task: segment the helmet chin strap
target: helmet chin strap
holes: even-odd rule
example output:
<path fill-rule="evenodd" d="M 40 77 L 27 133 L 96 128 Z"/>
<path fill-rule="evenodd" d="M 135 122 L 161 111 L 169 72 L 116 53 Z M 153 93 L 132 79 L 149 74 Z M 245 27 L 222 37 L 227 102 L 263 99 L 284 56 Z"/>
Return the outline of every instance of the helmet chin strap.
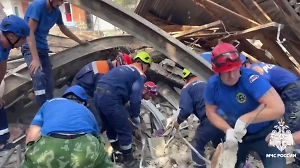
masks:
<path fill-rule="evenodd" d="M 21 38 L 22 37 L 18 37 L 18 38 L 13 44 L 11 41 L 7 36 L 6 34 L 3 34 L 9 43 L 11 47 L 11 49 L 15 48 L 15 44 L 19 42 Z"/>

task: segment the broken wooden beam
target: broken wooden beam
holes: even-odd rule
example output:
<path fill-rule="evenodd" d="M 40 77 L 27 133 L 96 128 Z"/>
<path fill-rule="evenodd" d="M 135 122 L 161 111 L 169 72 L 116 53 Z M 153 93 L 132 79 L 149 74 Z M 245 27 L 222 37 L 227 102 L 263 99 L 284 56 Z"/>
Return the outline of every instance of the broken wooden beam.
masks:
<path fill-rule="evenodd" d="M 238 9 L 238 13 L 245 17 L 250 19 L 254 21 L 255 21 L 255 18 L 254 18 L 249 10 L 245 10 L 244 9 L 246 9 L 246 7 L 244 3 L 239 0 L 229 0 L 229 1 L 233 7 L 243 9 L 244 10 L 239 10 Z"/>
<path fill-rule="evenodd" d="M 210 0 L 193 0 L 196 4 L 201 6 L 201 5 L 205 6 L 206 9 L 213 12 L 214 14 L 217 13 L 222 13 L 222 15 L 226 15 L 232 19 L 230 20 L 235 20 L 240 23 L 241 26 L 250 28 L 248 27 L 258 26 L 259 24 L 257 22 L 243 16 L 224 7 Z"/>
<path fill-rule="evenodd" d="M 199 28 L 194 28 L 187 31 L 184 31 L 173 36 L 176 38 L 179 38 L 185 36 L 193 34 L 205 29 L 212 27 L 217 26 L 223 23 L 221 22 L 223 21 L 218 20 L 220 21 L 217 21 L 207 24 L 197 27 Z"/>
<path fill-rule="evenodd" d="M 230 41 L 235 39 L 246 38 L 252 38 L 258 34 L 267 34 L 276 33 L 278 30 L 279 25 L 282 30 L 284 26 L 281 24 L 275 22 L 271 22 L 266 24 L 265 24 L 254 27 L 241 31 L 236 32 L 222 38 L 220 39 L 223 41 Z"/>
<path fill-rule="evenodd" d="M 300 38 L 300 28 L 299 30 L 300 24 L 300 19 L 298 15 L 295 11 L 291 6 L 288 1 L 284 0 L 274 0 L 275 3 L 279 8 L 284 15 L 285 17 L 285 19 L 288 23 L 298 38 L 299 40 Z"/>

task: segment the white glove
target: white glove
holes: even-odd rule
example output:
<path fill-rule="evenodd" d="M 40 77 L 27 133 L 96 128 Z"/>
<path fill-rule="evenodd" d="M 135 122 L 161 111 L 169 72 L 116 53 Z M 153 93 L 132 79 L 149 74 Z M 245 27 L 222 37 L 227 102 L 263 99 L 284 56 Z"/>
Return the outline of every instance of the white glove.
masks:
<path fill-rule="evenodd" d="M 242 143 L 242 139 L 245 135 L 247 133 L 246 124 L 246 123 L 239 119 L 238 119 L 235 124 L 234 131 L 235 135 L 234 135 L 238 141 L 238 142 Z"/>
<path fill-rule="evenodd" d="M 235 136 L 235 132 L 234 129 L 231 128 L 227 130 L 226 133 L 226 141 L 224 143 L 227 148 L 228 148 L 238 145 L 238 142 Z"/>

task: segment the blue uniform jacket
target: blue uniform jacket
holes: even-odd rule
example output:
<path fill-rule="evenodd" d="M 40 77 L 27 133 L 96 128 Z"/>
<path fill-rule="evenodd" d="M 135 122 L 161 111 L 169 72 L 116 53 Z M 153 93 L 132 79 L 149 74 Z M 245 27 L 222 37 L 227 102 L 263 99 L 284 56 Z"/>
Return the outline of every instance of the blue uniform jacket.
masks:
<path fill-rule="evenodd" d="M 103 61 L 102 60 L 100 64 L 98 64 L 99 67 L 95 70 L 94 66 L 96 65 L 97 67 L 96 61 L 90 63 L 86 65 L 82 68 L 80 70 L 75 76 L 74 79 L 76 80 L 76 84 L 77 84 L 84 88 L 87 93 L 90 97 L 92 97 L 98 81 L 109 71 L 114 68 L 114 67 L 111 60 L 109 59 L 110 60 Z M 104 63 L 108 65 L 105 66 L 103 65 Z"/>
<path fill-rule="evenodd" d="M 241 68 L 240 73 L 241 71 L 241 76 L 238 82 L 233 86 L 228 86 L 222 83 L 218 75 L 215 75 L 210 78 L 205 89 L 204 94 L 204 98 L 206 103 L 217 106 L 223 110 L 227 116 L 233 119 L 237 120 L 241 116 L 256 109 L 260 105 L 259 100 L 268 90 L 272 87 L 269 82 L 259 75 L 259 73 L 251 69 L 245 68 Z M 254 124 L 250 124 L 247 129 L 249 133 L 254 133 L 262 129 L 268 125 L 270 121 Z"/>
<path fill-rule="evenodd" d="M 185 85 L 182 90 L 181 93 L 179 106 L 180 110 L 177 120 L 179 124 L 181 123 L 189 117 L 192 113 L 196 116 L 197 116 L 200 121 L 202 121 L 205 116 L 205 106 L 203 96 L 204 89 L 206 85 L 206 83 L 202 81 L 199 81 L 197 77 L 190 79 L 190 82 Z"/>
<path fill-rule="evenodd" d="M 121 100 L 125 105 L 130 99 L 130 110 L 129 112 L 132 117 L 137 117 L 139 116 L 142 97 L 142 93 L 146 77 L 141 69 L 140 65 L 136 63 L 134 63 L 130 65 L 121 66 L 114 68 L 106 74 L 99 80 L 97 84 L 97 88 L 105 89 L 110 91 L 114 94 L 121 99 Z"/>
<path fill-rule="evenodd" d="M 263 63 L 264 62 L 259 62 L 261 63 L 255 63 L 250 66 L 250 68 L 260 73 L 264 78 L 270 82 L 270 83 L 278 93 L 282 92 L 283 91 L 282 89 L 289 84 L 293 83 L 299 80 L 299 78 L 293 73 L 288 70 L 276 65 Z"/>
<path fill-rule="evenodd" d="M 99 132 L 98 125 L 93 114 L 84 106 L 80 104 L 75 101 L 63 98 L 54 98 L 44 103 L 35 116 L 31 124 L 32 125 L 37 125 L 41 127 L 41 131 L 42 135 L 49 135 L 55 133 L 68 133 L 73 134 L 80 133 L 85 132 L 83 133 L 98 134 Z"/>
<path fill-rule="evenodd" d="M 7 48 L 7 49 L 2 48 L 2 44 L 0 40 L 0 55 L 1 53 L 0 58 L 0 62 L 1 62 L 8 59 L 11 48 Z M 1 30 L 0 32 L 2 33 Z"/>

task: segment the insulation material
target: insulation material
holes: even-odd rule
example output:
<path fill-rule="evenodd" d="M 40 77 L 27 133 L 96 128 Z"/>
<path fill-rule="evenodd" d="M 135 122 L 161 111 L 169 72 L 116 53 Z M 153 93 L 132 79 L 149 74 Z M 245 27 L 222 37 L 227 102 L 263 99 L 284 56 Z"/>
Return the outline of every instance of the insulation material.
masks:
<path fill-rule="evenodd" d="M 236 146 L 224 149 L 224 144 L 222 143 L 220 143 L 217 148 L 216 150 L 216 154 L 219 154 L 217 158 L 217 165 L 216 163 L 215 167 L 212 166 L 212 168 L 232 168 L 236 166 L 235 165 L 237 161 L 237 154 L 238 148 L 237 144 Z"/>

